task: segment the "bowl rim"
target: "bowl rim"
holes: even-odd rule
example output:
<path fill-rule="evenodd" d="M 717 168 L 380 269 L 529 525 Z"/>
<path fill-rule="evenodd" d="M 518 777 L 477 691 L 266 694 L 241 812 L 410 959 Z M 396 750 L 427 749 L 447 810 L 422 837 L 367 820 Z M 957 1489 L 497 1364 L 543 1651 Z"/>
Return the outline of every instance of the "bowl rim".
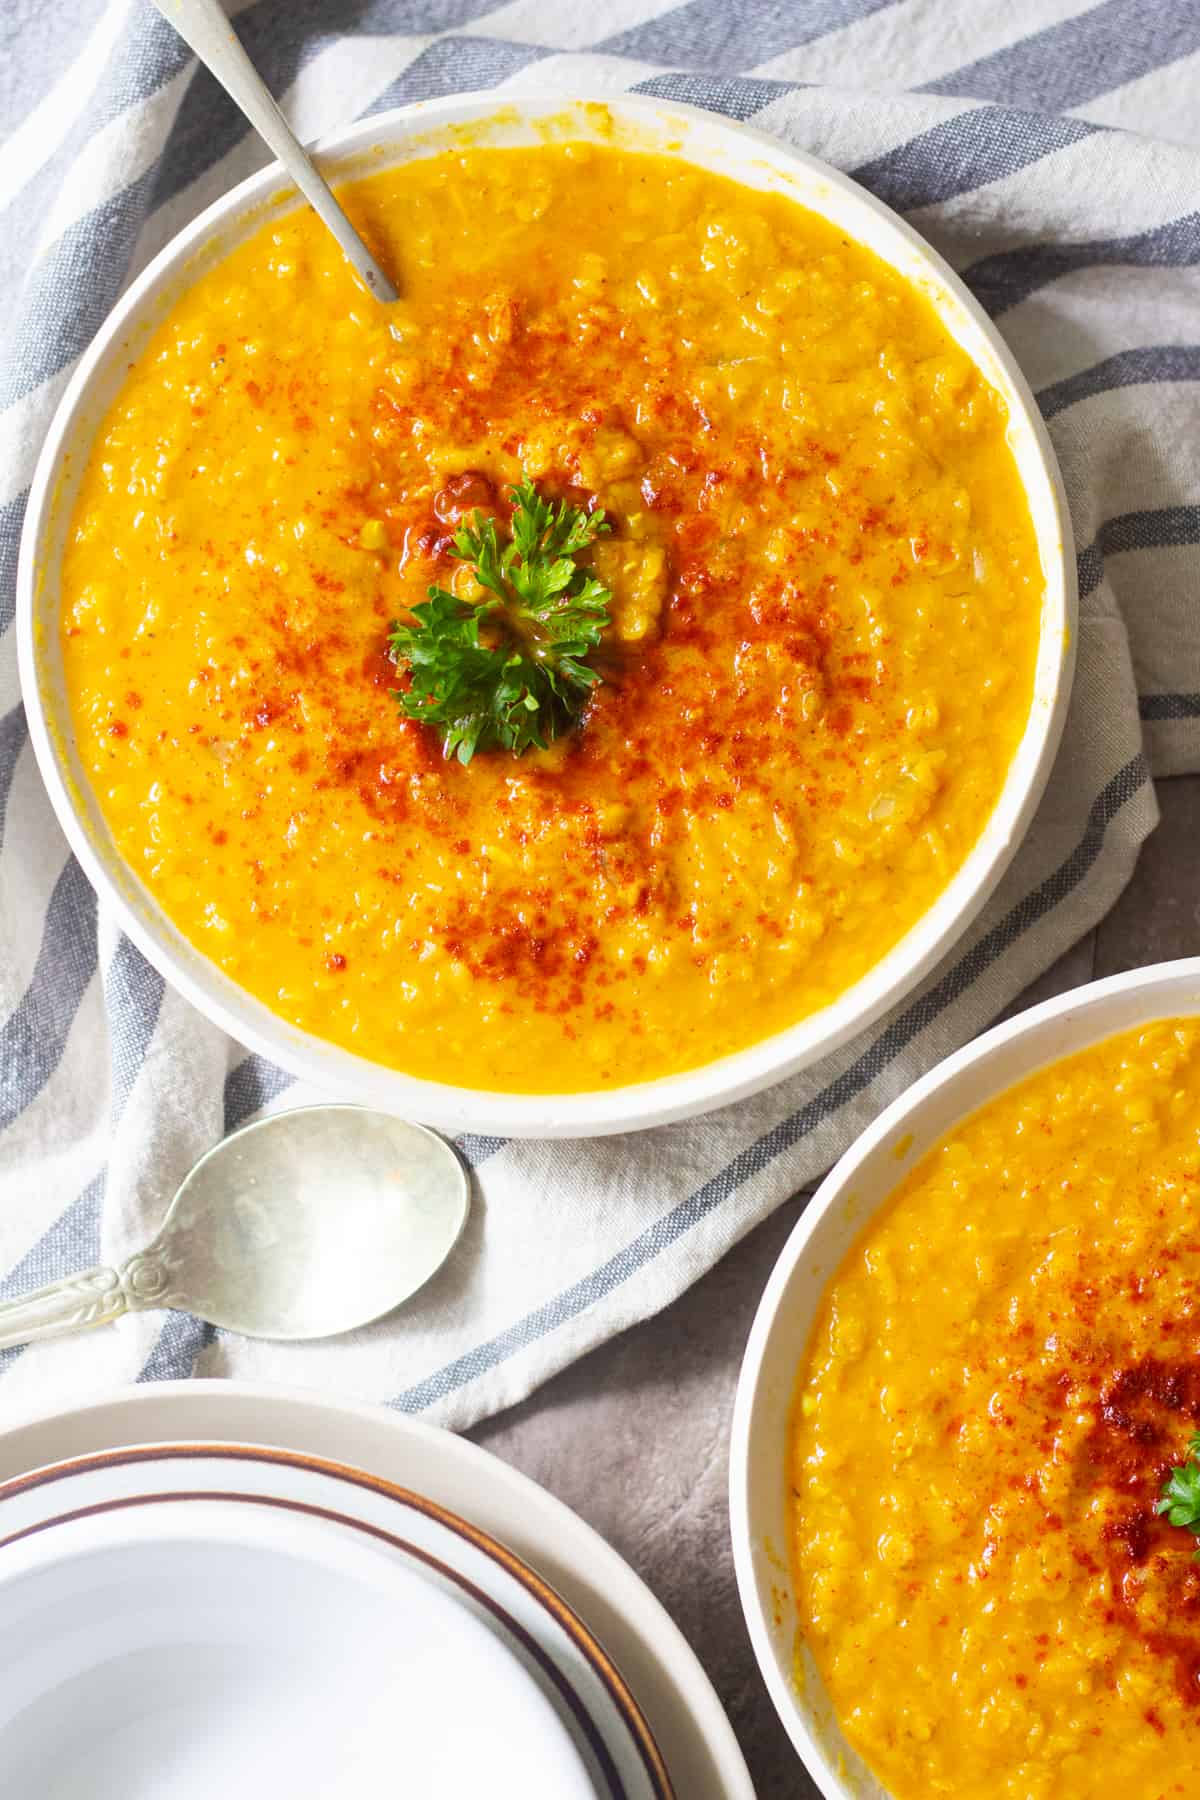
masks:
<path fill-rule="evenodd" d="M 758 1667 L 780 1719 L 806 1769 L 827 1800 L 860 1800 L 859 1791 L 836 1765 L 810 1725 L 799 1689 L 777 1656 L 754 1562 L 755 1539 L 752 1527 L 756 1414 L 766 1358 L 778 1331 L 788 1330 L 782 1303 L 824 1220 L 840 1203 L 848 1200 L 863 1166 L 884 1146 L 904 1136 L 908 1120 L 933 1096 L 959 1081 L 967 1072 L 1001 1057 L 1005 1049 L 1056 1021 L 1065 1021 L 1070 1040 L 1044 1056 L 1033 1055 L 997 1083 L 985 1082 L 921 1152 L 921 1157 L 950 1130 L 1033 1074 L 1135 1025 L 1110 1024 L 1110 1003 L 1130 994 L 1163 992 L 1163 1010 L 1146 1018 L 1173 1016 L 1171 997 L 1177 988 L 1192 987 L 1193 1005 L 1182 1009 L 1200 1014 L 1200 958 L 1199 954 L 1128 970 L 1067 990 L 996 1025 L 941 1061 L 891 1102 L 855 1140 L 829 1172 L 796 1222 L 773 1266 L 757 1308 L 744 1352 L 731 1419 L 728 1500 L 735 1574 L 743 1615 Z M 856 1238 L 889 1200 L 914 1163 L 897 1169 L 896 1183 L 883 1189 L 874 1204 L 856 1213 Z M 792 1346 L 797 1375 L 806 1342 Z M 837 1270 L 829 1268 L 821 1281 L 822 1291 Z M 781 1490 L 787 1477 L 781 1460 L 779 1478 Z M 785 1576 L 791 1585 L 790 1561 Z"/>
<path fill-rule="evenodd" d="M 678 125 L 695 137 L 735 141 L 731 180 L 747 179 L 756 164 L 830 192 L 893 243 L 893 257 L 871 240 L 866 246 L 895 268 L 903 254 L 918 263 L 944 318 L 955 309 L 984 343 L 993 366 L 987 369 L 1028 439 L 1030 467 L 1022 483 L 1032 495 L 1034 472 L 1057 529 L 1057 544 L 1034 522 L 1046 579 L 1033 702 L 1001 791 L 980 836 L 944 890 L 882 959 L 819 1011 L 721 1058 L 657 1079 L 610 1088 L 536 1094 L 475 1089 L 414 1077 L 300 1030 L 242 988 L 184 938 L 113 845 L 95 842 L 51 720 L 52 707 L 40 674 L 38 595 L 58 560 L 42 553 L 54 516 L 60 461 L 79 435 L 90 446 L 95 427 L 84 416 L 91 383 L 115 344 L 199 251 L 282 191 L 302 205 L 278 163 L 271 163 L 214 201 L 167 243 L 125 291 L 81 357 L 58 404 L 37 463 L 21 538 L 16 607 L 18 665 L 35 757 L 60 826 L 91 884 L 139 950 L 182 996 L 228 1035 L 319 1089 L 448 1128 L 516 1137 L 587 1137 L 645 1129 L 715 1110 L 765 1090 L 841 1048 L 910 992 L 961 938 L 993 892 L 1021 842 L 1046 786 L 1065 722 L 1077 639 L 1077 575 L 1070 515 L 1055 454 L 1029 385 L 993 324 L 953 270 L 901 217 L 842 172 L 762 130 L 691 105 L 628 94 L 547 91 L 518 97 L 473 93 L 391 109 L 325 135 L 312 147 L 317 157 L 349 161 L 381 145 L 393 153 L 424 133 L 514 118 L 523 124 L 574 113 L 581 123 L 597 105 L 631 128 Z M 140 889 L 144 915 L 122 889 L 122 879 Z M 687 142 L 655 147 L 692 161 Z M 818 195 L 806 190 L 796 201 L 821 214 Z M 327 171 L 334 180 L 364 172 L 360 165 Z"/>

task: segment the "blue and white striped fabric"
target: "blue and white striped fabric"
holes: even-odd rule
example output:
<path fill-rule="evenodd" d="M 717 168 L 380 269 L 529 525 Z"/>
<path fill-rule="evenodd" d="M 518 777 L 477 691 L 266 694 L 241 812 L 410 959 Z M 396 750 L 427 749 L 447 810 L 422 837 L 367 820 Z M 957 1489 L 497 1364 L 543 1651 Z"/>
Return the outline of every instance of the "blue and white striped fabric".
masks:
<path fill-rule="evenodd" d="M 0 1357 L 0 1407 L 8 1417 L 128 1381 L 194 1373 L 294 1381 L 388 1402 L 459 1427 L 516 1400 L 568 1360 L 671 1300 L 782 1199 L 816 1176 L 874 1113 L 938 1058 L 980 1029 L 1113 904 L 1156 817 L 1152 776 L 1200 767 L 1200 14 L 1194 0 L 1017 0 L 989 8 L 945 0 L 571 0 L 256 0 L 236 6 L 237 30 L 305 138 L 365 113 L 458 90 L 638 89 L 696 103 L 756 124 L 851 171 L 935 242 L 995 317 L 1037 392 L 1065 470 L 1078 544 L 1082 610 L 1077 687 L 1060 761 L 1032 834 L 984 918 L 913 1000 L 818 1071 L 705 1121 L 589 1145 L 470 1142 L 481 1193 L 465 1242 L 445 1272 L 398 1319 L 336 1344 L 307 1348 L 247 1343 L 178 1315 L 134 1318 L 109 1331 Z M 192 215 L 263 161 L 261 146 L 145 0 L 9 0 L 0 19 L 0 264 L 12 295 L 0 377 L 0 1223 L 0 1294 L 130 1252 L 153 1227 L 182 1172 L 205 1146 L 264 1107 L 312 1098 L 193 1014 L 113 929 L 65 849 L 39 784 L 20 709 L 11 626 L 13 578 L 24 499 L 40 438 L 75 361 L 126 282 Z"/>

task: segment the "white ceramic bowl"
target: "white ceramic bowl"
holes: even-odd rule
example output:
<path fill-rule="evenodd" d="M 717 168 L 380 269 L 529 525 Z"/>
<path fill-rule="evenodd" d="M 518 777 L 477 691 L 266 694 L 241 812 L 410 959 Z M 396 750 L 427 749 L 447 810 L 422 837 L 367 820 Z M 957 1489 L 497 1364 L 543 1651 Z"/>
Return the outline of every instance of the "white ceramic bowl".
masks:
<path fill-rule="evenodd" d="M 58 638 L 58 571 L 78 480 L 100 421 L 136 355 L 179 292 L 238 242 L 300 203 L 273 166 L 239 186 L 182 232 L 131 286 L 83 358 L 53 422 L 31 491 L 18 582 L 18 632 L 22 683 L 35 751 L 58 817 L 84 870 L 132 940 L 184 996 L 234 1037 L 325 1090 L 447 1127 L 522 1136 L 587 1136 L 641 1128 L 700 1113 L 765 1088 L 834 1050 L 905 995 L 951 945 L 994 888 L 1033 815 L 1061 734 L 1073 663 L 1076 587 L 1070 525 L 1053 451 L 1026 383 L 993 326 L 949 268 L 897 216 L 840 173 L 761 133 L 698 110 L 643 98 L 608 97 L 602 107 L 557 98 L 509 100 L 474 96 L 387 112 L 330 137 L 317 147 L 325 172 L 339 179 L 452 147 L 468 127 L 471 143 L 536 143 L 548 118 L 569 134 L 671 153 L 756 188 L 786 193 L 866 245 L 928 294 L 951 332 L 1004 397 L 1011 417 L 1010 441 L 1027 491 L 1046 581 L 1032 711 L 998 804 L 972 853 L 930 911 L 865 977 L 819 1013 L 738 1053 L 672 1077 L 601 1092 L 530 1096 L 475 1091 L 415 1079 L 370 1062 L 290 1026 L 222 973 L 174 927 L 120 857 L 97 806 L 70 734 Z"/>
<path fill-rule="evenodd" d="M 956 1123 L 1035 1071 L 1090 1044 L 1157 1018 L 1200 1014 L 1200 958 L 1190 958 L 1114 976 L 1053 999 L 992 1030 L 938 1066 L 889 1107 L 839 1161 L 809 1204 L 786 1244 L 767 1285 L 750 1334 L 736 1398 L 732 1431 L 730 1479 L 731 1527 L 739 1591 L 756 1656 L 779 1715 L 804 1762 L 827 1800 L 886 1800 L 884 1792 L 843 1738 L 810 1655 L 801 1649 L 802 1685 L 795 1678 L 799 1628 L 789 1569 L 788 1432 L 799 1368 L 822 1291 L 852 1244 L 906 1174 Z"/>

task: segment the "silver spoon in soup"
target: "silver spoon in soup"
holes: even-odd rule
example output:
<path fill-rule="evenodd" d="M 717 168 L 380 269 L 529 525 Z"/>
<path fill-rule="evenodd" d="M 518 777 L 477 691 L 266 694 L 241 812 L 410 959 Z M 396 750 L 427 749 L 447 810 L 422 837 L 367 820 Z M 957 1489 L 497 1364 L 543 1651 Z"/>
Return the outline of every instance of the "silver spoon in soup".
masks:
<path fill-rule="evenodd" d="M 364 285 L 381 303 L 391 303 L 399 297 L 392 281 L 372 255 L 293 132 L 240 43 L 219 0 L 154 0 L 155 5 L 230 95 L 335 238 Z"/>

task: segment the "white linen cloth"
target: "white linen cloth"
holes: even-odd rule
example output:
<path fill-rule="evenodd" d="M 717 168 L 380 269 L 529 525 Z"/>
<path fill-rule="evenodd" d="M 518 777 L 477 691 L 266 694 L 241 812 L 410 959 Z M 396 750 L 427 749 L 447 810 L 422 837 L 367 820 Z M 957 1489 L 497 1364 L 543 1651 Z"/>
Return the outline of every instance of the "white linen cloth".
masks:
<path fill-rule="evenodd" d="M 343 1341 L 309 1347 L 247 1342 L 177 1314 L 133 1317 L 108 1330 L 0 1356 L 0 1418 L 82 1398 L 112 1384 L 191 1373 L 298 1382 L 389 1403 L 459 1427 L 517 1400 L 572 1358 L 668 1303 L 779 1202 L 815 1178 L 873 1115 L 935 1061 L 979 1030 L 1113 904 L 1157 815 L 1152 777 L 1200 767 L 1200 9 L 1190 0 L 1010 0 L 1006 7 L 964 7 L 959 0 L 626 0 L 490 6 L 478 0 L 258 0 L 235 9 L 238 31 L 304 138 L 368 112 L 457 90 L 640 89 L 741 117 L 852 172 L 934 242 L 990 310 L 1035 388 L 1065 471 L 1078 548 L 1082 602 L 1077 680 L 1062 752 L 1032 832 L 983 918 L 918 992 L 877 1028 L 811 1073 L 706 1119 L 627 1138 L 583 1143 L 468 1141 L 479 1190 L 465 1239 L 444 1271 L 396 1318 Z M 1 262 L 12 294 L 0 381 L 0 1296 L 130 1252 L 152 1233 L 180 1177 L 207 1145 L 263 1108 L 314 1099 L 193 1013 L 114 929 L 67 853 L 38 779 L 21 712 L 11 625 L 13 581 L 24 498 L 46 422 L 78 356 L 129 279 L 191 216 L 265 160 L 261 146 L 145 0 L 10 0 L 0 24 Z"/>

